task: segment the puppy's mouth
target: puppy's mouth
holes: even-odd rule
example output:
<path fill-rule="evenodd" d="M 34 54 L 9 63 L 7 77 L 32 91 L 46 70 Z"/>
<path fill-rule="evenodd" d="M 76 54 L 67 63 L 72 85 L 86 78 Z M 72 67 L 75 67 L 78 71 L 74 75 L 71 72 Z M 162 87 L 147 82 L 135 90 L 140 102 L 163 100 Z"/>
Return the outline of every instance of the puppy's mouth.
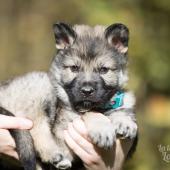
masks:
<path fill-rule="evenodd" d="M 83 101 L 81 101 L 76 103 L 75 108 L 78 112 L 84 113 L 92 110 L 96 104 L 97 103 L 87 100 Z"/>

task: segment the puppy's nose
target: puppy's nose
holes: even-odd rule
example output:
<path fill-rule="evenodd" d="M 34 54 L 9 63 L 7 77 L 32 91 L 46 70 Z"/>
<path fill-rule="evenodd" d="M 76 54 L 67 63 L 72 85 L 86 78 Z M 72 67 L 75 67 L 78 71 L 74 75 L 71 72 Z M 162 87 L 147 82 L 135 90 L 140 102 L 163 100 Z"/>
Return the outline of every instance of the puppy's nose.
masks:
<path fill-rule="evenodd" d="M 86 96 L 92 95 L 94 91 L 94 88 L 92 86 L 86 85 L 87 86 L 83 86 L 81 89 L 81 93 Z"/>

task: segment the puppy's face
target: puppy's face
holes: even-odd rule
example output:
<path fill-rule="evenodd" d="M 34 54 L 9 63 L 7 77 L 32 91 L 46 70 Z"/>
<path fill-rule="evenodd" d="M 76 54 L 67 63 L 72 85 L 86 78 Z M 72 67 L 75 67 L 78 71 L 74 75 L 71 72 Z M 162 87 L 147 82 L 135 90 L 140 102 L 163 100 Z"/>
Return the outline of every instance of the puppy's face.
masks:
<path fill-rule="evenodd" d="M 106 103 L 112 97 L 116 90 L 116 89 L 121 87 L 124 83 L 124 79 L 126 78 L 125 69 L 127 59 L 128 29 L 124 25 L 120 24 L 114 24 L 107 28 L 101 26 L 97 26 L 93 28 L 86 26 L 76 26 L 72 28 L 66 24 L 60 23 L 54 25 L 54 29 L 56 41 L 56 47 L 58 48 L 58 52 L 53 62 L 52 72 L 54 75 L 57 81 L 63 88 L 66 92 L 72 105 L 77 111 L 82 112 L 95 109 Z"/>

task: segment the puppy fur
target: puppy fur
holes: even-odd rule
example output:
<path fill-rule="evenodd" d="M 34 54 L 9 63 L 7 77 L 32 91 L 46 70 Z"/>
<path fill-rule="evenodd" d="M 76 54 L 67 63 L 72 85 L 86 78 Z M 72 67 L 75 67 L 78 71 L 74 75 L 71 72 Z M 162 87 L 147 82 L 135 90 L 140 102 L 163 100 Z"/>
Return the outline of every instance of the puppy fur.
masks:
<path fill-rule="evenodd" d="M 41 161 L 52 165 L 58 169 L 67 169 L 71 167 L 73 162 L 78 159 L 65 143 L 63 136 L 63 130 L 67 128 L 68 123 L 73 121 L 76 118 L 82 118 L 85 122 L 92 142 L 102 148 L 109 148 L 113 146 L 118 136 L 125 138 L 135 139 L 137 135 L 137 127 L 134 110 L 135 98 L 132 93 L 124 89 L 126 83 L 128 79 L 127 70 L 127 66 L 128 56 L 127 58 L 129 31 L 127 27 L 122 24 L 113 24 L 109 27 L 103 26 L 98 26 L 92 27 L 84 25 L 76 25 L 72 27 L 64 23 L 58 23 L 53 26 L 55 36 L 57 52 L 52 62 L 48 72 L 33 72 L 6 82 L 0 84 L 0 114 L 26 117 L 34 121 L 34 127 L 29 131 L 24 132 L 20 130 L 10 130 L 11 133 L 15 140 L 20 159 L 24 166 L 25 170 L 29 170 L 40 169 L 41 165 L 36 165 L 36 157 L 38 157 Z M 117 91 L 124 91 L 123 105 L 115 109 L 106 109 L 101 106 L 107 104 Z M 96 119 L 89 112 L 101 112 L 110 119 L 110 123 L 102 119 Z M 117 170 L 123 165 L 120 160 L 115 166 Z M 127 156 L 120 151 L 122 159 Z"/>

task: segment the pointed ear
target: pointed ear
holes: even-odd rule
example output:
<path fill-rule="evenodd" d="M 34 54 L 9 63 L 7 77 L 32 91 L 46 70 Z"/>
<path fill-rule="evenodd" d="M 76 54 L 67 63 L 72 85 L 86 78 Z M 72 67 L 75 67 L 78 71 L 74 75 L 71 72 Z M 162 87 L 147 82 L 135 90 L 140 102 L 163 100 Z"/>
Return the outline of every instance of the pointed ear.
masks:
<path fill-rule="evenodd" d="M 119 52 L 123 54 L 127 53 L 128 49 L 128 42 L 129 36 L 129 32 L 128 28 L 125 25 L 117 23 L 116 24 L 110 25 L 110 26 L 106 28 L 105 32 L 105 36 L 109 44 L 113 47 Z"/>
<path fill-rule="evenodd" d="M 68 25 L 64 23 L 57 23 L 53 25 L 53 27 L 56 43 L 56 48 L 59 49 L 64 49 L 72 45 L 74 42 L 76 38 L 76 34 L 74 30 Z"/>

